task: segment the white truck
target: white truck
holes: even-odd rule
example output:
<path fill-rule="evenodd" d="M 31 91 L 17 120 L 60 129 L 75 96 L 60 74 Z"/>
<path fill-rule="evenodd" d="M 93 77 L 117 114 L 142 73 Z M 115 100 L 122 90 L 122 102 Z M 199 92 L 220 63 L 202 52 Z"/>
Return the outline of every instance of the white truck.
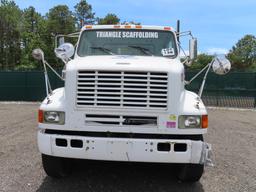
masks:
<path fill-rule="evenodd" d="M 38 49 L 33 51 L 33 55 L 37 60 L 42 60 L 44 65 L 47 96 L 41 105 L 38 114 L 38 146 L 42 156 L 42 161 L 45 172 L 52 177 L 62 177 L 71 172 L 70 158 L 97 160 L 177 164 L 179 168 L 178 178 L 182 181 L 197 182 L 203 174 L 205 165 L 212 164 L 210 156 L 211 146 L 203 141 L 203 134 L 207 133 L 208 121 L 207 111 L 201 99 L 202 89 L 198 94 L 188 91 L 184 87 L 186 83 L 184 72 L 184 63 L 190 63 L 196 56 L 196 39 L 192 38 L 190 42 L 190 55 L 185 61 L 181 62 L 178 38 L 182 33 L 176 31 L 170 27 L 131 25 L 93 25 L 83 27 L 79 35 L 78 42 L 75 49 L 70 43 L 65 43 L 55 50 L 56 55 L 63 60 L 65 64 L 62 77 L 55 73 L 66 82 L 64 87 L 51 91 L 46 68 L 51 66 L 45 61 L 42 50 Z M 215 60 L 205 67 L 207 74 L 211 66 L 220 73 L 226 73 L 231 67 Z"/>

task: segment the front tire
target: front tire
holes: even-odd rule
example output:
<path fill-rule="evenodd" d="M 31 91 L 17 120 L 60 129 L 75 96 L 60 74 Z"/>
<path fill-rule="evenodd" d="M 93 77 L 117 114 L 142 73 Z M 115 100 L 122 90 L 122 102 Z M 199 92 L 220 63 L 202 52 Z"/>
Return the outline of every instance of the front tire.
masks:
<path fill-rule="evenodd" d="M 50 156 L 48 155 L 42 154 L 42 162 L 44 170 L 48 176 L 55 178 L 60 178 L 68 176 L 71 172 L 71 168 L 69 163 L 67 159 L 59 157 Z"/>
<path fill-rule="evenodd" d="M 180 181 L 187 182 L 195 182 L 199 181 L 204 171 L 204 165 L 200 164 L 181 164 L 179 167 L 178 178 Z M 190 139 L 195 140 L 204 141 L 203 135 L 198 135 L 192 138 Z"/>
<path fill-rule="evenodd" d="M 198 164 L 183 164 L 185 165 L 181 165 L 178 175 L 178 179 L 181 181 L 186 182 L 195 182 L 199 181 L 204 171 L 204 165 Z"/>

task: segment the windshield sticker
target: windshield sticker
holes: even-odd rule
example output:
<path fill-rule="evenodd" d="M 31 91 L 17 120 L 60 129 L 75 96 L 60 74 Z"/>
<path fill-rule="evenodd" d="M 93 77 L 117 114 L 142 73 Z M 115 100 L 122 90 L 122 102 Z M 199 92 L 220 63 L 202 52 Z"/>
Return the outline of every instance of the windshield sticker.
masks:
<path fill-rule="evenodd" d="M 145 38 L 154 39 L 158 39 L 158 32 L 146 32 L 130 31 L 96 31 L 97 38 Z"/>
<path fill-rule="evenodd" d="M 174 56 L 175 54 L 174 49 L 172 48 L 164 48 L 166 49 L 162 49 L 161 52 L 163 56 Z"/>

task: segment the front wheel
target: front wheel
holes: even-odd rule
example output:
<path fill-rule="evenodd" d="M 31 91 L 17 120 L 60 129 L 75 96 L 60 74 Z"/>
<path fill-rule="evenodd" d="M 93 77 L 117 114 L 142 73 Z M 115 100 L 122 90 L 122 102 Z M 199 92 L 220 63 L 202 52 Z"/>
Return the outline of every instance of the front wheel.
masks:
<path fill-rule="evenodd" d="M 51 156 L 43 154 L 42 155 L 42 161 L 43 167 L 47 175 L 54 178 L 61 178 L 67 176 L 71 173 L 71 169 L 70 165 L 68 161 L 69 160 L 64 158 Z"/>
<path fill-rule="evenodd" d="M 185 182 L 195 182 L 199 181 L 204 171 L 204 165 L 198 164 L 183 164 L 185 165 L 181 165 L 179 170 L 178 177 L 179 180 Z"/>

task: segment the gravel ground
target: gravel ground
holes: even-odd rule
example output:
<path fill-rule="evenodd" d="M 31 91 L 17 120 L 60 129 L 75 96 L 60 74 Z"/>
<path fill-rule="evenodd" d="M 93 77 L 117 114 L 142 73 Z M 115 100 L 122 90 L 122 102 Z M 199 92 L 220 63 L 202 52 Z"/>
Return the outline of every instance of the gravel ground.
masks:
<path fill-rule="evenodd" d="M 146 192 L 166 191 L 215 192 L 241 192 L 256 192 L 256 111 L 238 111 L 209 109 L 209 129 L 205 140 L 213 145 L 215 166 L 214 168 L 207 168 L 199 183 L 191 184 L 181 183 L 175 179 L 174 175 L 175 169 L 170 166 L 163 165 L 119 163 L 84 161 L 75 161 L 75 170 L 73 174 L 67 178 L 56 180 L 47 177 L 42 169 L 41 158 L 36 145 L 36 120 L 38 104 L 7 104 L 0 103 L 0 191 L 59 191 L 63 192 L 68 191 L 119 191 L 148 191 Z"/>

